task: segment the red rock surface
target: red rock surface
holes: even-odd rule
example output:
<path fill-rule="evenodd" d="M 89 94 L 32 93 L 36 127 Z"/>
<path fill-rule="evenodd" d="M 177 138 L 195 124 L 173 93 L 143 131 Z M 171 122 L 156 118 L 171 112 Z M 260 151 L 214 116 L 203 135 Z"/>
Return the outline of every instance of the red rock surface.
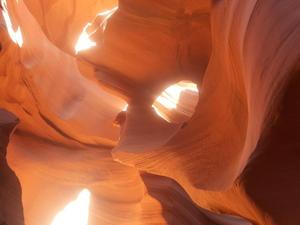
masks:
<path fill-rule="evenodd" d="M 7 23 L 1 17 L 0 38 L 0 107 L 13 113 L 20 121 L 8 147 L 7 156 L 2 155 L 0 185 L 1 194 L 13 189 L 15 197 L 1 197 L 0 224 L 15 225 L 23 224 L 23 213 L 27 225 L 50 224 L 55 214 L 77 195 L 81 189 L 88 188 L 92 195 L 89 225 L 110 224 L 134 225 L 147 224 L 223 224 L 296 225 L 300 223 L 298 202 L 300 201 L 298 172 L 300 168 L 298 148 L 299 136 L 299 90 L 298 67 L 300 43 L 300 2 L 296 0 L 277 1 L 273 0 L 258 1 L 226 0 L 166 0 L 140 1 L 126 0 L 115 1 L 109 0 L 7 0 L 7 5 L 2 4 L 2 13 L 7 9 L 13 25 L 13 30 L 20 28 L 23 40 L 22 46 L 15 45 L 9 36 Z M 170 121 L 159 117 L 152 106 L 158 96 L 168 87 L 181 81 L 195 82 L 199 90 L 198 96 L 184 91 L 176 110 L 168 110 L 162 105 L 155 105 Z M 75 53 L 75 45 L 83 29 L 89 21 L 90 40 L 97 44 L 92 48 Z M 1 122 L 1 146 L 4 153 L 11 130 L 2 133 L 3 126 Z M 108 17 L 96 14 L 117 6 L 117 10 Z M 126 103 L 128 108 L 122 121 L 116 123 Z M 17 179 L 11 169 L 16 173 L 21 185 L 20 189 Z M 4 124 L 10 121 L 3 117 Z M 21 188 L 24 213 L 21 203 Z M 192 102 L 198 102 L 194 109 Z"/>

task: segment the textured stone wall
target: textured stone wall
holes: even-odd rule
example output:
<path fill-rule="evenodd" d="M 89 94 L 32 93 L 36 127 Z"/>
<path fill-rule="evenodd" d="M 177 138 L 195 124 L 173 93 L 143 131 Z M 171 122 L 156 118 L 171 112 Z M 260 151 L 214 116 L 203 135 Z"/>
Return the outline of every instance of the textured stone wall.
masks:
<path fill-rule="evenodd" d="M 145 1 L 121 0 L 117 1 L 71 0 L 7 0 L 7 9 L 15 31 L 20 26 L 23 40 L 22 47 L 14 44 L 8 34 L 4 18 L 1 18 L 0 37 L 0 106 L 14 113 L 21 121 L 9 144 L 7 156 L 9 163 L 19 177 L 22 188 L 25 222 L 29 225 L 49 224 L 56 213 L 84 187 L 91 189 L 92 197 L 90 224 L 229 224 L 238 223 L 293 225 L 299 224 L 298 163 L 298 105 L 299 85 L 298 72 L 300 28 L 299 1 L 253 0 L 246 1 L 238 0 L 161 0 Z M 167 122 L 156 114 L 152 105 L 159 94 L 169 86 L 185 79 L 198 85 L 199 96 L 191 95 L 190 102 L 198 101 L 193 116 L 186 122 Z M 89 37 L 97 46 L 75 53 L 75 45 L 87 22 L 91 22 Z M 119 127 L 114 125 L 115 119 L 127 103 L 126 119 Z M 108 17 L 96 14 L 117 6 L 117 10 Z M 187 117 L 171 110 L 166 113 L 171 118 Z M 22 207 L 18 204 L 20 216 L 10 217 L 22 221 Z M 13 174 L 15 190 L 21 191 Z M 10 222 L 6 225 L 21 224 L 16 222 Z"/>

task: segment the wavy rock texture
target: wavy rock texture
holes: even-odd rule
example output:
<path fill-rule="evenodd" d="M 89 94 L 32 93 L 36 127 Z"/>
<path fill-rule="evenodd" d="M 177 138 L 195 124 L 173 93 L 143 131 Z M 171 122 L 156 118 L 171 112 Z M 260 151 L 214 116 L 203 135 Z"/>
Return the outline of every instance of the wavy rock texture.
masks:
<path fill-rule="evenodd" d="M 92 194 L 89 225 L 110 224 L 196 224 L 237 225 L 260 224 L 296 225 L 300 223 L 298 203 L 300 199 L 298 173 L 299 111 L 297 103 L 299 92 L 298 68 L 300 37 L 300 2 L 296 0 L 277 1 L 273 0 L 202 0 L 139 0 L 100 1 L 88 0 L 8 0 L 2 7 L 9 13 L 14 29 L 20 27 L 24 44 L 20 47 L 14 44 L 8 35 L 8 24 L 1 18 L 0 39 L 1 43 L 0 62 L 0 106 L 14 113 L 21 120 L 17 130 L 11 139 L 7 155 L 9 164 L 19 178 L 22 190 L 25 224 L 32 225 L 50 224 L 56 213 L 75 197 L 81 189 L 88 188 Z M 15 225 L 24 224 L 19 182 L 7 164 L 4 153 L 1 160 L 1 172 L 10 178 L 1 179 L 1 192 L 16 191 L 12 197 L 7 194 L 1 195 L 1 205 L 5 205 L 4 210 L 0 211 L 0 224 Z M 183 80 L 195 83 L 199 90 L 199 96 L 182 92 L 178 110 L 168 110 L 159 104 L 157 109 L 162 111 L 170 118 L 169 122 L 158 116 L 152 106 L 157 96 L 169 86 Z M 81 32 L 88 22 L 92 23 L 87 31 L 96 46 L 76 54 L 74 47 Z M 115 8 L 118 4 L 118 9 L 108 17 L 96 13 Z M 5 151 L 10 130 L 0 136 Z M 127 103 L 128 107 L 121 122 L 116 123 L 116 119 Z M 186 113 L 180 107 L 187 108 L 194 113 L 192 117 Z M 190 109 L 191 102 L 198 102 L 195 109 Z"/>

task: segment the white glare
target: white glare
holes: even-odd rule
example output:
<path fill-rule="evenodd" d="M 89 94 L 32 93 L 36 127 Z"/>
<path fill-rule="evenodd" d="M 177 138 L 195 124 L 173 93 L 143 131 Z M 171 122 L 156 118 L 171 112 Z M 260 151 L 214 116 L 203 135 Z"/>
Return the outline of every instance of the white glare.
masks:
<path fill-rule="evenodd" d="M 126 104 L 122 110 L 123 111 L 127 111 L 128 107 L 128 104 Z"/>
<path fill-rule="evenodd" d="M 180 82 L 176 84 L 169 87 L 158 97 L 157 96 L 156 102 L 158 102 L 162 105 L 168 109 L 176 109 L 178 104 L 181 92 L 185 90 L 190 90 L 194 92 L 198 92 L 198 89 L 196 84 L 188 82 Z"/>
<path fill-rule="evenodd" d="M 88 27 L 91 26 L 91 23 L 88 23 L 84 28 L 75 46 L 75 50 L 76 54 L 80 51 L 88 49 L 92 47 L 96 46 L 96 42 L 94 42 L 89 39 L 90 37 L 90 36 L 87 32 Z"/>
<path fill-rule="evenodd" d="M 19 46 L 21 48 L 23 44 L 23 39 L 20 27 L 18 26 L 17 30 L 15 32 L 13 28 L 13 27 L 8 11 L 7 7 L 7 3 L 6 0 L 1 0 L 1 4 L 3 8 L 2 10 L 2 14 L 7 28 L 8 33 L 13 42 Z"/>
<path fill-rule="evenodd" d="M 152 107 L 157 114 L 159 116 L 169 122 L 170 122 L 166 116 L 160 112 L 160 111 L 156 106 L 152 105 Z"/>
<path fill-rule="evenodd" d="M 86 189 L 83 189 L 79 194 L 76 200 L 75 200 L 71 202 L 61 211 L 56 215 L 51 225 L 87 225 L 88 223 L 89 210 L 90 198 L 90 191 Z"/>
<path fill-rule="evenodd" d="M 98 29 L 88 32 L 88 30 L 92 25 L 92 23 L 87 23 L 83 29 L 82 33 L 81 33 L 77 42 L 75 46 L 75 51 L 77 55 L 78 53 L 78 52 L 89 49 L 97 45 L 95 41 L 90 40 L 90 38 Z M 119 7 L 116 7 L 110 10 L 107 10 L 103 12 L 97 14 L 97 16 L 105 17 L 99 26 L 99 28 L 102 28 L 103 32 L 106 28 L 108 19 L 111 17 L 118 8 Z"/>

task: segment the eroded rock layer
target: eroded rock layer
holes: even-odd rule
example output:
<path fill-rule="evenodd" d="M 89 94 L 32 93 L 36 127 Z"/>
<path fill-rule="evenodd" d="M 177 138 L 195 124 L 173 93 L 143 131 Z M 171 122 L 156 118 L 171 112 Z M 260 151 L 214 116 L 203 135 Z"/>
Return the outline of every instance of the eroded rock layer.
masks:
<path fill-rule="evenodd" d="M 277 1 L 273 0 L 258 1 L 226 0 L 138 0 L 100 0 L 1 0 L 0 55 L 0 107 L 10 111 L 21 120 L 17 130 L 11 139 L 6 157 L 8 138 L 16 123 L 5 116 L 0 122 L 2 148 L 0 177 L 1 203 L 6 206 L 0 212 L 0 224 L 17 225 L 24 223 L 22 204 L 24 208 L 25 224 L 32 225 L 50 224 L 55 215 L 85 187 L 91 191 L 91 200 L 89 225 L 108 224 L 200 224 L 226 224 L 298 225 L 300 221 L 297 204 L 299 200 L 298 160 L 299 124 L 298 118 L 300 31 L 300 2 L 296 0 Z M 190 82 L 197 87 L 197 92 L 182 91 L 178 101 L 169 106 L 162 101 L 156 104 L 159 95 L 169 87 L 182 82 Z M 169 93 L 174 94 L 178 90 L 172 89 Z M 10 168 L 14 170 L 20 181 L 16 177 Z M 174 102 L 175 96 L 168 96 Z"/>

